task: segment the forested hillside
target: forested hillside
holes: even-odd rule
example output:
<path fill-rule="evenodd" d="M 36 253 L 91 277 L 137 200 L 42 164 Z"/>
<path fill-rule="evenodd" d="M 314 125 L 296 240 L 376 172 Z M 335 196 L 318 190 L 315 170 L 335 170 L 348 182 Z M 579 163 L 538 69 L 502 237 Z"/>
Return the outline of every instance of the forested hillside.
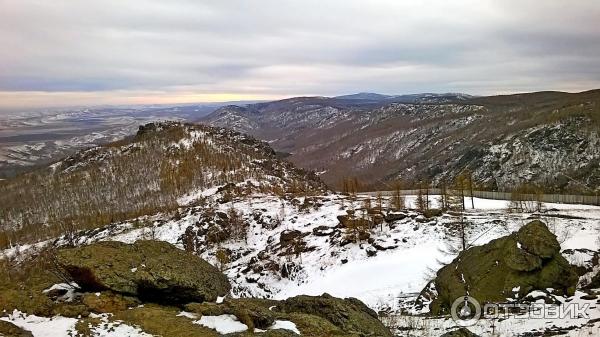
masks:
<path fill-rule="evenodd" d="M 389 189 L 398 181 L 413 185 L 420 181 L 429 182 L 433 185 L 451 184 L 459 174 L 469 172 L 478 188 L 496 190 L 510 190 L 525 184 L 535 185 L 549 192 L 595 193 L 600 185 L 600 90 L 593 90 L 574 94 L 559 92 L 543 92 L 501 96 L 473 97 L 462 95 L 435 97 L 425 100 L 413 100 L 386 98 L 381 100 L 304 97 L 240 107 L 234 106 L 223 107 L 204 119 L 205 123 L 233 128 L 268 141 L 276 150 L 289 153 L 289 160 L 302 167 L 322 172 L 321 178 L 332 187 L 342 189 L 343 178 L 356 177 L 364 190 Z"/>
<path fill-rule="evenodd" d="M 326 188 L 315 175 L 296 168 L 289 163 L 279 160 L 273 150 L 267 145 L 250 137 L 228 130 L 206 126 L 175 123 L 152 123 L 142 127 L 134 137 L 106 145 L 85 150 L 42 169 L 0 182 L 0 227 L 3 231 L 0 246 L 12 241 L 23 241 L 30 237 L 39 238 L 82 228 L 93 228 L 113 222 L 160 211 L 172 210 L 192 199 L 201 198 L 202 191 L 218 186 L 235 195 L 253 192 L 275 193 L 292 192 L 310 193 L 316 191 L 322 191 Z"/>

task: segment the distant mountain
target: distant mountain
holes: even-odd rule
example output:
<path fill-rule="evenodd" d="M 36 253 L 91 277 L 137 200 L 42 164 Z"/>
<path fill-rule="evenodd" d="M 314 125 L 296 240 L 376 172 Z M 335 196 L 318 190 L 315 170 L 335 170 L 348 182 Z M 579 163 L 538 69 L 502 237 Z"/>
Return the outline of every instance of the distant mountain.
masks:
<path fill-rule="evenodd" d="M 524 183 L 538 184 L 551 191 L 572 191 L 588 193 L 600 187 L 600 90 L 580 93 L 545 92 L 483 97 L 477 97 L 461 94 L 425 94 L 398 96 L 381 101 L 332 98 L 298 98 L 241 107 L 229 106 L 219 109 L 202 120 L 207 124 L 233 128 L 267 141 L 278 151 L 290 153 L 289 160 L 302 167 L 321 172 L 321 178 L 332 187 L 339 187 L 343 177 L 358 177 L 365 189 L 389 188 L 396 179 L 411 182 L 430 179 L 434 183 L 449 182 L 466 169 L 472 172 L 476 183 L 482 187 L 493 189 L 508 189 Z M 361 97 L 380 97 L 366 94 Z"/>
<path fill-rule="evenodd" d="M 462 93 L 422 93 L 418 94 L 413 94 L 393 96 L 391 100 L 395 102 L 412 103 L 440 103 L 459 102 L 476 97 L 474 96 Z"/>
<path fill-rule="evenodd" d="M 362 92 L 364 93 L 360 93 L 347 95 L 337 96 L 333 98 L 348 100 L 371 100 L 376 101 L 389 99 L 394 97 L 394 96 L 378 94 L 376 93 L 370 93 Z"/>
<path fill-rule="evenodd" d="M 368 101 L 379 102 L 386 101 L 391 102 L 414 103 L 439 103 L 455 101 L 460 101 L 473 98 L 471 95 L 459 93 L 444 93 L 440 94 L 434 93 L 406 94 L 408 95 L 386 95 L 375 93 L 370 93 L 365 92 L 361 93 L 333 97 L 334 99 L 345 100 Z"/>

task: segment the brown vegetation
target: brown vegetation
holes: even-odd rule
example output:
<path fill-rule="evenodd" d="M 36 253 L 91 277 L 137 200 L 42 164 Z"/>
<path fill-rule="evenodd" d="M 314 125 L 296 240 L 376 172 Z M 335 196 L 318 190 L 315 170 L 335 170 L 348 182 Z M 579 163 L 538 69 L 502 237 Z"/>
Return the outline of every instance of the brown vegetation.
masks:
<path fill-rule="evenodd" d="M 141 127 L 137 135 L 129 141 L 122 141 L 80 152 L 44 169 L 25 174 L 3 182 L 0 186 L 0 248 L 20 242 L 29 242 L 70 233 L 83 229 L 95 228 L 114 222 L 159 212 L 175 210 L 179 207 L 177 199 L 189 193 L 216 186 L 226 186 L 238 188 L 235 184 L 250 180 L 254 183 L 245 184 L 256 190 L 272 193 L 307 193 L 325 190 L 324 186 L 315 175 L 295 168 L 290 164 L 277 159 L 275 153 L 268 145 L 232 131 L 205 126 L 174 123 L 160 123 Z"/>

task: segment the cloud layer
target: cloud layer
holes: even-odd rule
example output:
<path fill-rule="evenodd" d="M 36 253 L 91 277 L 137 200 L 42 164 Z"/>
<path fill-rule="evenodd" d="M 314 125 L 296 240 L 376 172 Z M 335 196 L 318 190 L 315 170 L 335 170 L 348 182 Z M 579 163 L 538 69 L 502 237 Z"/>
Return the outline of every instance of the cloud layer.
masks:
<path fill-rule="evenodd" d="M 542 90 L 584 90 L 600 86 L 600 24 L 600 3 L 595 1 L 467 0 L 460 1 L 338 0 L 264 0 L 258 1 L 236 0 L 210 1 L 115 0 L 73 1 L 0 0 L 0 106 L 27 106 L 216 100 L 224 98 L 268 98 L 298 95 L 332 95 L 363 91 L 398 93 L 458 91 L 479 94 Z"/>

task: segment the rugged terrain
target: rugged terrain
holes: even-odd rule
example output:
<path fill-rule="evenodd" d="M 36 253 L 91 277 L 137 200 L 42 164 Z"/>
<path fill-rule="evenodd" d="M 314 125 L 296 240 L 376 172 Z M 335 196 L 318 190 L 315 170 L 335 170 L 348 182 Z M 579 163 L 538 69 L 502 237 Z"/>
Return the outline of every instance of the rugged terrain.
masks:
<path fill-rule="evenodd" d="M 146 214 L 153 214 L 161 210 L 175 210 L 189 200 L 198 200 L 203 190 L 221 188 L 231 194 L 247 194 L 258 191 L 275 193 L 294 192 L 302 193 L 323 192 L 326 188 L 316 176 L 279 159 L 269 146 L 251 137 L 230 130 L 199 125 L 165 122 L 147 124 L 133 137 L 78 152 L 51 165 L 0 183 L 0 229 L 4 231 L 0 237 L 0 245 L 46 236 L 72 229 L 85 227 L 90 228 Z"/>
<path fill-rule="evenodd" d="M 343 177 L 358 177 L 364 189 L 389 188 L 399 179 L 406 184 L 421 180 L 450 184 L 458 174 L 467 170 L 472 172 L 474 183 L 485 189 L 509 190 L 525 183 L 541 185 L 548 191 L 567 191 L 581 193 L 593 193 L 600 184 L 600 157 L 598 131 L 600 127 L 600 90 L 576 93 L 543 92 L 502 96 L 476 97 L 457 94 L 400 96 L 384 96 L 372 94 L 359 94 L 334 98 L 318 97 L 303 97 L 245 106 L 225 106 L 201 120 L 208 124 L 228 127 L 253 135 L 270 143 L 276 150 L 289 154 L 288 159 L 301 167 L 318 171 L 329 186 L 340 189 Z"/>
<path fill-rule="evenodd" d="M 193 121 L 212 112 L 221 106 L 234 103 L 217 103 L 162 105 L 109 106 L 44 109 L 29 111 L 0 111 L 0 179 L 14 176 L 18 173 L 29 171 L 36 167 L 43 166 L 80 150 L 119 140 L 134 133 L 140 124 L 167 120 L 176 121 Z M 235 102 L 240 105 L 245 102 Z"/>
<path fill-rule="evenodd" d="M 461 219 L 469 224 L 468 241 L 475 251 L 467 254 L 484 265 L 496 255 L 482 258 L 478 252 L 489 242 L 505 242 L 531 250 L 529 242 L 518 230 L 535 218 L 548 225 L 545 235 L 556 235 L 556 241 L 548 246 L 557 257 L 569 263 L 578 280 L 574 290 L 563 294 L 520 283 L 513 277 L 509 292 L 480 284 L 472 284 L 498 298 L 514 300 L 549 298 L 555 303 L 575 303 L 591 305 L 588 318 L 557 320 L 533 320 L 517 315 L 496 323 L 494 330 L 501 336 L 525 335 L 529 333 L 562 332 L 575 336 L 585 332 L 598 332 L 597 319 L 600 315 L 595 306 L 599 294 L 594 280 L 598 277 L 598 247 L 600 208 L 592 206 L 545 204 L 541 213 L 508 213 L 508 202 L 474 199 L 475 208 L 466 210 L 462 215 L 454 211 L 421 212 L 417 210 L 414 196 L 407 196 L 401 209 L 397 209 L 391 197 L 383 197 L 381 210 L 377 199 L 366 195 L 350 196 L 339 195 L 285 196 L 258 193 L 251 196 L 237 196 L 225 202 L 226 190 L 208 189 L 202 202 L 183 207 L 175 214 L 167 212 L 114 223 L 102 228 L 81 231 L 37 244 L 14 247 L 3 252 L 11 266 L 32 256 L 43 256 L 48 247 L 60 249 L 57 262 L 71 270 L 91 270 L 102 273 L 100 289 L 76 278 L 83 289 L 77 290 L 92 307 L 111 305 L 105 310 L 115 315 L 96 317 L 97 321 L 89 322 L 98 331 L 118 327 L 136 329 L 134 335 L 163 334 L 174 326 L 191 327 L 205 316 L 202 326 L 216 327 L 220 323 L 244 330 L 251 325 L 235 308 L 238 298 L 264 298 L 270 301 L 245 303 L 267 309 L 281 301 L 301 295 L 321 296 L 325 292 L 337 297 L 355 297 L 379 312 L 381 319 L 400 336 L 437 336 L 454 329 L 455 323 L 446 316 L 430 316 L 430 305 L 423 306 L 418 296 L 442 265 L 451 262 L 454 256 L 446 247 L 456 241 Z M 137 300 L 114 298 L 100 291 L 98 302 L 96 292 L 107 288 L 127 296 L 139 296 L 147 302 L 147 290 L 160 291 L 167 285 L 159 277 L 188 269 L 177 267 L 181 259 L 170 262 L 169 256 L 196 254 L 223 271 L 232 287 L 224 304 L 201 306 L 177 304 L 174 309 L 146 302 L 142 308 Z M 29 289 L 25 295 L 11 290 L 2 297 L 11 300 L 3 306 L 12 314 L 1 319 L 32 329 L 49 323 L 44 317 L 59 315 L 55 320 L 66 320 L 70 313 L 60 304 L 51 304 L 42 291 L 64 280 L 52 278 L 35 287 L 18 287 L 19 268 L 8 267 L 12 280 L 8 289 Z M 143 263 L 136 255 L 150 256 L 147 248 L 131 249 L 114 241 L 145 246 L 144 240 L 156 240 L 170 243 L 181 249 L 181 253 L 165 253 L 158 263 Z M 336 324 L 309 322 L 279 311 L 270 317 L 294 323 L 302 334 L 310 336 L 316 327 L 335 329 Z M 472 330 L 482 336 L 489 335 L 493 321 L 481 320 Z M 476 270 L 461 266 L 470 285 L 479 278 Z M 562 284 L 564 272 L 558 275 L 549 273 L 544 284 Z M 65 331 L 75 328 L 80 321 L 88 325 L 88 319 L 67 319 Z M 186 274 L 176 277 L 168 276 L 170 285 L 178 279 L 187 284 L 195 282 Z M 437 197 L 431 197 L 431 209 L 439 207 Z M 86 252 L 86 244 L 105 246 Z M 160 326 L 151 325 L 156 318 L 168 322 Z M 25 285 L 40 282 L 39 278 L 29 277 Z M 111 267 L 102 272 L 105 261 L 110 261 Z M 131 288 L 130 284 L 145 284 L 140 294 L 139 286 Z M 546 272 L 531 271 L 532 275 L 542 275 Z M 362 222 L 368 227 L 354 227 Z M 32 295 L 35 301 L 23 300 Z M 239 235 L 240 225 L 246 233 Z M 65 259 L 63 251 L 70 252 Z"/>
<path fill-rule="evenodd" d="M 389 336 L 438 336 L 456 330 L 456 322 L 447 316 L 448 302 L 464 288 L 487 301 L 543 302 L 548 305 L 573 303 L 590 307 L 587 317 L 532 319 L 516 313 L 499 321 L 483 319 L 469 329 L 479 335 L 519 336 L 561 333 L 573 336 L 599 333 L 598 326 L 600 207 L 541 203 L 518 211 L 506 201 L 467 198 L 465 210 L 459 195 L 437 196 L 342 194 L 330 192 L 317 176 L 285 161 L 266 143 L 237 132 L 216 127 L 176 123 L 152 123 L 141 127 L 134 137 L 79 152 L 52 165 L 0 183 L 2 191 L 2 249 L 0 253 L 0 312 L 1 330 L 37 336 L 190 336 L 190 331 L 199 336 Z M 491 275 L 502 282 L 481 282 L 480 270 L 486 272 L 498 266 Z"/>

